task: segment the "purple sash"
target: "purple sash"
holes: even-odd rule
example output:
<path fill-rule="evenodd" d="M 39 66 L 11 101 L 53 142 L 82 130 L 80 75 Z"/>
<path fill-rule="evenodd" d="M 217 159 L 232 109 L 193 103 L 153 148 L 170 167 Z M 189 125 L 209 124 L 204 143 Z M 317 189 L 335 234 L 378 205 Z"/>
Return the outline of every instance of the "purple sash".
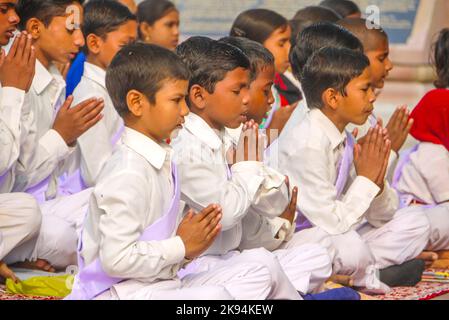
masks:
<path fill-rule="evenodd" d="M 399 196 L 400 203 L 399 204 L 399 208 L 403 208 L 409 205 L 410 201 L 414 198 L 410 196 L 405 194 L 400 193 L 397 189 L 397 186 L 401 178 L 404 166 L 410 161 L 411 154 L 417 151 L 419 147 L 419 144 L 416 144 L 415 146 L 409 149 L 404 151 L 401 156 L 394 172 L 392 184 L 392 186 L 397 192 Z"/>
<path fill-rule="evenodd" d="M 335 186 L 337 190 L 337 200 L 341 196 L 347 181 L 353 161 L 353 153 L 355 141 L 352 135 L 348 132 L 346 132 L 347 137 L 344 152 L 341 160 L 339 164 L 338 174 L 336 179 Z M 297 209 L 297 214 L 296 227 L 295 232 L 299 232 L 299 231 L 313 227 L 309 220 L 306 218 L 304 214 Z"/>
<path fill-rule="evenodd" d="M 81 255 L 82 247 L 82 235 L 79 240 L 78 255 L 79 273 L 75 276 L 72 293 L 64 299 L 69 300 L 90 300 L 109 289 L 114 285 L 126 279 L 109 277 L 103 270 L 99 257 L 92 262 L 85 267 L 84 260 Z M 171 237 L 176 228 L 177 218 L 179 213 L 180 201 L 180 190 L 176 167 L 172 162 L 172 173 L 174 185 L 174 194 L 168 209 L 166 213 L 155 222 L 146 228 L 138 240 L 143 241 L 157 241 L 167 239 Z"/>

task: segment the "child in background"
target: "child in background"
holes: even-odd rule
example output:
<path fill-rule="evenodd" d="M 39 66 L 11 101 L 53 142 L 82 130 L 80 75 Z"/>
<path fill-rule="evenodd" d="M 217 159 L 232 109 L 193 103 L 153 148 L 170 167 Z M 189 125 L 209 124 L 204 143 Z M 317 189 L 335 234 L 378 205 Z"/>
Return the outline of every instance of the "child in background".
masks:
<path fill-rule="evenodd" d="M 337 13 L 343 18 L 361 18 L 362 14 L 360 9 L 357 5 L 357 4 L 352 1 L 348 0 L 323 0 L 319 5 L 326 8 L 333 10 Z"/>
<path fill-rule="evenodd" d="M 114 0 L 95 0 L 87 3 L 84 7 L 84 22 L 82 28 L 86 41 L 84 49 L 87 59 L 84 65 L 84 74 L 81 81 L 73 93 L 74 103 L 93 97 L 101 97 L 105 103 L 102 120 L 81 136 L 78 140 L 78 144 L 80 155 L 80 169 L 70 178 L 79 181 L 72 186 L 71 194 L 90 186 L 94 186 L 103 165 L 111 155 L 114 147 L 120 139 L 123 128 L 123 122 L 114 107 L 106 89 L 105 82 L 106 70 L 113 58 L 120 48 L 137 39 L 137 24 L 135 16 L 123 5 Z"/>
<path fill-rule="evenodd" d="M 413 110 L 410 116 L 414 121 L 410 134 L 420 142 L 412 148 L 403 152 L 396 169 L 393 184 L 400 194 L 402 207 L 410 206 L 405 210 L 411 213 L 415 211 L 425 212 L 430 222 L 431 233 L 427 249 L 432 251 L 445 250 L 449 249 L 449 106 L 449 64 L 447 59 L 449 52 L 449 29 L 444 29 L 440 33 L 435 45 L 434 61 L 438 78 L 435 82 L 436 89 L 427 93 Z M 444 261 L 436 262 L 433 267 L 442 268 L 447 268 L 449 264 L 447 259 L 443 265 Z M 438 258 L 436 254 L 432 254 L 433 261 Z"/>
<path fill-rule="evenodd" d="M 388 162 L 390 142 L 385 136 L 385 132 L 378 126 L 370 130 L 367 139 L 354 146 L 353 137 L 344 130 L 349 123 L 363 124 L 372 111 L 375 98 L 371 85 L 371 77 L 368 59 L 361 52 L 344 48 L 327 47 L 319 50 L 313 54 L 301 70 L 300 79 L 310 111 L 297 126 L 292 126 L 279 137 L 278 169 L 287 174 L 294 185 L 299 185 L 301 192 L 297 207 L 300 216 L 297 221 L 298 231 L 315 226 L 319 227 L 318 231 L 330 234 L 337 251 L 334 266 L 334 272 L 353 276 L 354 285 L 384 291 L 389 290 L 376 279 L 375 269 L 382 269 L 379 278 L 393 285 L 393 281 L 385 280 L 385 268 L 403 263 L 419 255 L 426 243 L 429 229 L 427 217 L 417 214 L 413 216 L 397 213 L 398 202 L 396 193 L 384 179 Z M 412 282 L 419 281 L 422 270 L 418 264 L 413 263 L 412 269 L 407 275 Z M 398 275 L 405 270 L 399 270 Z M 378 283 L 373 287 L 373 281 Z"/>
<path fill-rule="evenodd" d="M 274 96 L 278 98 L 267 116 L 266 120 L 262 125 L 263 128 L 277 129 L 281 131 L 297 104 L 302 98 L 299 89 L 289 80 L 283 74 L 287 72 L 290 65 L 289 60 L 291 29 L 287 19 L 275 12 L 267 9 L 250 9 L 238 15 L 233 24 L 230 31 L 230 36 L 239 37 L 244 37 L 260 43 L 265 47 L 273 54 L 275 61 L 275 71 L 276 71 Z"/>
<path fill-rule="evenodd" d="M 179 30 L 180 20 L 179 13 L 175 6 L 172 2 L 165 0 L 144 0 L 143 2 L 139 3 L 137 11 L 139 38 L 144 42 L 158 45 L 166 48 L 170 50 L 174 50 L 178 44 L 179 40 Z"/>

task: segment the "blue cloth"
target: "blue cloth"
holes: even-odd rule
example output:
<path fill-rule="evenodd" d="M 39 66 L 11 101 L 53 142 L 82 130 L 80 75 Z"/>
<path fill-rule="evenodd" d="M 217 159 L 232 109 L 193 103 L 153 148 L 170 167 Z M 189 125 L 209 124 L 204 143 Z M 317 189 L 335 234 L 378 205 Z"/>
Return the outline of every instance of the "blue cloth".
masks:
<path fill-rule="evenodd" d="M 329 290 L 321 293 L 315 294 L 308 294 L 303 296 L 304 300 L 360 300 L 360 296 L 359 293 L 352 289 L 347 287 L 341 287 L 343 288 L 338 288 Z"/>
<path fill-rule="evenodd" d="M 66 83 L 66 97 L 67 97 L 72 94 L 76 87 L 79 83 L 84 72 L 84 64 L 86 60 L 86 55 L 82 52 L 80 52 L 73 61 L 67 74 Z"/>

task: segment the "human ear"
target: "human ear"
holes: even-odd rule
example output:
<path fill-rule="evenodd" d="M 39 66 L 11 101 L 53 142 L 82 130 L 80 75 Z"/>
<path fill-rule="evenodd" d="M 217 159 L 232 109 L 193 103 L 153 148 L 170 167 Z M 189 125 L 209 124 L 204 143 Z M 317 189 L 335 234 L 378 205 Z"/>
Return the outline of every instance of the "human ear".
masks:
<path fill-rule="evenodd" d="M 142 116 L 143 113 L 144 101 L 146 98 L 142 93 L 138 91 L 133 89 L 128 92 L 126 97 L 126 101 L 130 114 L 131 112 L 134 116 L 138 117 Z"/>
<path fill-rule="evenodd" d="M 332 109 L 332 110 L 336 110 L 338 107 L 340 99 L 341 96 L 339 92 L 333 88 L 327 88 L 322 94 L 322 100 L 324 103 L 324 105 Z"/>
<path fill-rule="evenodd" d="M 40 37 L 42 30 L 44 27 L 43 23 L 38 19 L 36 18 L 32 18 L 27 21 L 25 28 L 29 35 L 30 34 L 32 36 L 33 40 L 36 40 Z"/>
<path fill-rule="evenodd" d="M 198 86 L 197 84 L 192 86 L 189 92 L 189 99 L 194 106 L 199 109 L 204 109 L 206 105 L 206 97 L 207 93 L 205 89 L 199 85 Z"/>
<path fill-rule="evenodd" d="M 141 36 L 143 41 L 148 42 L 152 41 L 151 40 L 151 36 L 150 36 L 152 28 L 147 22 L 141 22 L 138 27 L 140 31 Z"/>
<path fill-rule="evenodd" d="M 96 55 L 100 53 L 103 42 L 101 38 L 94 34 L 89 34 L 86 38 L 86 45 L 88 48 L 89 52 L 90 52 Z"/>

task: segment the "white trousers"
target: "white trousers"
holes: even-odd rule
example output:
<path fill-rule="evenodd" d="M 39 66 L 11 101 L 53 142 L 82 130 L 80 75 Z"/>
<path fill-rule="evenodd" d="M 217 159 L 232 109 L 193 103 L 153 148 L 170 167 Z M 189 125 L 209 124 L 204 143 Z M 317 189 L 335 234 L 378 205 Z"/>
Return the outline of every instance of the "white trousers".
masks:
<path fill-rule="evenodd" d="M 299 232 L 294 243 L 320 243 L 327 248 L 330 256 L 334 255 L 333 262 L 333 273 L 348 275 L 352 277 L 356 286 L 365 287 L 371 289 L 378 289 L 382 292 L 388 291 L 388 287 L 380 283 L 376 271 L 393 265 L 401 264 L 419 255 L 426 246 L 429 235 L 429 223 L 427 218 L 424 214 L 416 213 L 412 215 L 405 213 L 401 210 L 396 213 L 391 221 L 380 227 L 376 228 L 367 223 L 363 224 L 355 230 L 339 235 L 330 235 L 320 228 L 312 228 Z M 325 237 L 329 237 L 333 245 L 326 245 Z"/>
<path fill-rule="evenodd" d="M 9 264 L 17 262 L 21 262 L 20 257 L 16 252 L 24 252 L 26 256 L 30 255 L 35 245 L 41 223 L 41 215 L 38 204 L 32 196 L 25 193 L 8 193 L 6 194 L 0 194 L 0 260 L 4 260 L 5 263 Z"/>
<path fill-rule="evenodd" d="M 226 288 L 233 298 L 240 300 L 269 299 L 284 299 L 297 300 L 301 298 L 294 286 L 284 272 L 276 256 L 267 250 L 262 248 L 241 251 L 231 251 L 224 255 L 209 255 L 203 256 L 193 261 L 187 268 L 191 272 L 182 278 L 183 286 L 188 287 L 211 285 L 220 285 Z"/>
<path fill-rule="evenodd" d="M 42 213 L 42 223 L 40 227 L 39 234 L 32 250 L 16 250 L 14 259 L 22 259 L 15 261 L 43 259 L 47 260 L 51 265 L 58 269 L 64 269 L 70 265 L 77 265 L 77 256 L 76 254 L 78 239 L 83 223 L 92 189 L 92 187 L 74 195 L 61 197 L 45 202 L 40 205 L 40 209 Z"/>
<path fill-rule="evenodd" d="M 304 239 L 300 233 L 296 233 L 288 242 L 283 243 L 279 249 L 273 251 L 273 253 L 278 259 L 285 273 L 295 287 L 297 291 L 303 294 L 316 292 L 322 285 L 332 274 L 332 262 L 335 254 L 330 237 L 323 234 L 321 238 L 309 243 L 304 243 Z"/>
<path fill-rule="evenodd" d="M 430 228 L 429 239 L 427 245 L 425 249 L 433 251 L 445 250 L 449 250 L 449 202 L 448 202 L 437 205 L 431 206 L 427 206 L 417 205 L 408 207 L 401 209 L 401 212 L 412 215 L 417 213 L 420 214 L 425 214 L 429 221 Z"/>

